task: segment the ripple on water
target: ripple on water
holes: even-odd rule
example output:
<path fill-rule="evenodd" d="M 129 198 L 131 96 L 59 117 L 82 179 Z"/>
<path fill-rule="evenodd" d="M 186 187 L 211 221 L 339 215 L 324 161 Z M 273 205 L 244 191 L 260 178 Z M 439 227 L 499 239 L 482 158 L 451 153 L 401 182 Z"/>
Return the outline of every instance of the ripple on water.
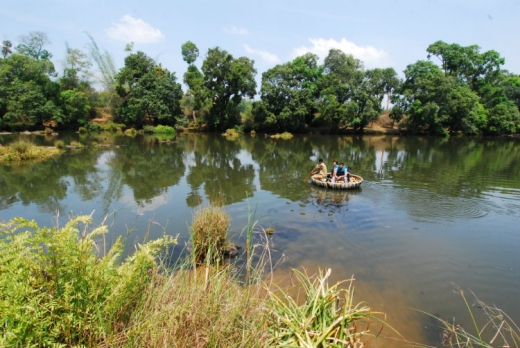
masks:
<path fill-rule="evenodd" d="M 487 216 L 491 210 L 499 210 L 500 208 L 496 202 L 491 202 L 485 199 L 457 197 L 442 195 L 424 190 L 402 189 L 400 194 L 394 197 L 394 204 L 403 206 L 412 216 L 422 217 L 420 219 L 432 219 L 436 221 L 440 218 L 445 219 L 470 219 L 481 218 Z"/>

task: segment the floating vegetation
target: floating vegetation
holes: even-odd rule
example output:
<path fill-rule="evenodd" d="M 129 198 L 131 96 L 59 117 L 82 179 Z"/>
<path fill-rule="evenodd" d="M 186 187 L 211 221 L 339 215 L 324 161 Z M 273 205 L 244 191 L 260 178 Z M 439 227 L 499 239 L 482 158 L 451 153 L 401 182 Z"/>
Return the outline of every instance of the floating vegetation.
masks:
<path fill-rule="evenodd" d="M 58 147 L 49 147 L 37 146 L 29 142 L 25 141 L 17 141 L 12 143 L 8 146 L 0 146 L 0 163 L 17 163 L 27 161 L 44 161 L 62 152 Z"/>
<path fill-rule="evenodd" d="M 293 138 L 293 134 L 292 134 L 288 132 L 283 132 L 285 133 L 272 135 L 271 134 L 271 138 L 275 138 L 276 139 L 280 138 L 285 140 Z"/>

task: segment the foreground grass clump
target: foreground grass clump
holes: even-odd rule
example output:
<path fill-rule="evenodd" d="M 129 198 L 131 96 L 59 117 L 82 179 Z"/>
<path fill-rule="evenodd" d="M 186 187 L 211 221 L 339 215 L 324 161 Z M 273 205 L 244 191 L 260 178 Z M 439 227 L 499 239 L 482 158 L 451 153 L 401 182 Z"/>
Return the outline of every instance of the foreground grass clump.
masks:
<path fill-rule="evenodd" d="M 199 210 L 195 213 L 191 227 L 191 235 L 194 255 L 197 261 L 200 262 L 204 261 L 206 257 L 210 257 L 211 261 L 215 260 L 221 256 L 224 250 L 230 223 L 230 218 L 229 214 L 219 207 L 213 205 Z"/>
<path fill-rule="evenodd" d="M 235 276 L 232 268 L 200 267 L 194 270 L 177 270 L 165 276 L 161 275 L 154 278 L 146 292 L 146 299 L 140 311 L 135 311 L 128 325 L 129 329 L 122 332 L 120 336 L 112 337 L 107 346 L 134 347 L 267 347 L 268 333 L 266 329 L 268 317 L 265 298 L 266 294 L 260 287 L 244 287 Z"/>
<path fill-rule="evenodd" d="M 14 163 L 26 161 L 43 161 L 52 157 L 57 154 L 61 152 L 59 148 L 37 146 L 29 142 L 21 140 L 23 141 L 17 141 L 12 143 L 8 146 L 0 146 L 0 163 Z"/>
<path fill-rule="evenodd" d="M 294 271 L 300 285 L 303 290 L 303 304 L 299 305 L 300 298 L 294 298 L 287 292 L 280 289 L 276 292 L 270 291 L 270 307 L 272 311 L 272 319 L 268 329 L 270 333 L 269 346 L 299 347 L 361 347 L 363 336 L 375 336 L 369 331 L 368 319 L 373 317 L 368 306 L 361 304 L 354 304 L 353 297 L 354 290 L 352 278 L 347 289 L 341 287 L 343 281 L 329 287 L 328 280 L 332 270 L 328 269 L 326 273 L 320 272 L 319 276 L 311 277 L 301 271 Z"/>
<path fill-rule="evenodd" d="M 121 263 L 120 256 L 124 247 L 119 238 L 106 256 L 99 258 L 95 252 L 95 239 L 109 230 L 104 225 L 89 231 L 90 216 L 81 216 L 72 220 L 62 228 L 40 228 L 35 222 L 17 218 L 0 225 L 0 315 L 2 324 L 0 328 L 0 346 L 47 346 L 62 344 L 67 346 L 82 345 L 94 346 L 128 322 L 134 309 L 143 301 L 143 294 L 157 270 L 155 258 L 167 245 L 175 243 L 174 239 L 168 236 L 140 246 L 133 256 Z"/>

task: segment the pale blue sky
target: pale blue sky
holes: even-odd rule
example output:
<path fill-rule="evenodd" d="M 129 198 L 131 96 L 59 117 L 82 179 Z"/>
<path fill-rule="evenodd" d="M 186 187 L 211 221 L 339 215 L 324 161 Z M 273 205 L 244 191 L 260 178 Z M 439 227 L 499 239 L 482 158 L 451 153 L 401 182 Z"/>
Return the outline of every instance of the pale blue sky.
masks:
<path fill-rule="evenodd" d="M 401 75 L 407 65 L 426 58 L 428 45 L 438 40 L 465 46 L 475 44 L 481 46 L 481 52 L 493 49 L 506 59 L 505 68 L 515 73 L 520 73 L 520 0 L 407 0 L 365 1 L 335 0 L 331 1 L 289 0 L 238 1 L 232 0 L 139 1 L 135 0 L 116 1 L 74 0 L 1 0 L 0 5 L 0 40 L 11 40 L 15 46 L 19 41 L 19 37 L 33 31 L 44 31 L 52 42 L 47 48 L 52 54 L 58 72 L 62 71 L 66 42 L 71 47 L 87 51 L 88 38 L 84 32 L 91 34 L 100 47 L 113 55 L 117 68 L 121 68 L 124 62 L 126 42 L 135 41 L 134 51 L 141 50 L 176 74 L 180 83 L 187 66 L 181 55 L 181 45 L 188 40 L 194 42 L 201 52 L 196 64 L 200 66 L 209 48 L 218 46 L 236 57 L 245 56 L 254 59 L 258 82 L 263 72 L 277 64 L 287 62 L 310 50 L 323 58 L 330 48 L 339 48 L 363 61 L 366 68 L 392 67 Z"/>

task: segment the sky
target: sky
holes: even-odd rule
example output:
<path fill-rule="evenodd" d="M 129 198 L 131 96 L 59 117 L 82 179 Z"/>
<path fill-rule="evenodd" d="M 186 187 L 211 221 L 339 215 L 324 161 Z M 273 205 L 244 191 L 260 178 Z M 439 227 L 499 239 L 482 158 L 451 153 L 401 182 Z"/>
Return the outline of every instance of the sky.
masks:
<path fill-rule="evenodd" d="M 520 0 L 321 0 L 264 0 L 260 1 L 212 0 L 170 0 L 126 1 L 100 0 L 1 0 L 0 5 L 0 40 L 10 40 L 15 47 L 20 41 L 20 37 L 32 31 L 44 31 L 51 42 L 45 48 L 53 54 L 52 60 L 58 73 L 62 73 L 67 45 L 88 53 L 89 33 L 101 49 L 111 54 L 118 69 L 124 66 L 125 45 L 134 41 L 133 51 L 142 51 L 175 74 L 180 84 L 187 67 L 181 56 L 181 45 L 187 41 L 195 43 L 201 53 L 195 64 L 200 67 L 208 50 L 217 46 L 227 51 L 237 58 L 243 56 L 253 59 L 257 73 L 256 80 L 259 85 L 262 73 L 278 64 L 289 62 L 299 55 L 309 52 L 317 54 L 322 63 L 330 48 L 337 48 L 361 60 L 366 69 L 393 67 L 401 78 L 407 65 L 427 58 L 426 47 L 439 40 L 464 46 L 476 44 L 481 47 L 481 53 L 493 49 L 507 60 L 503 68 L 520 75 Z"/>

